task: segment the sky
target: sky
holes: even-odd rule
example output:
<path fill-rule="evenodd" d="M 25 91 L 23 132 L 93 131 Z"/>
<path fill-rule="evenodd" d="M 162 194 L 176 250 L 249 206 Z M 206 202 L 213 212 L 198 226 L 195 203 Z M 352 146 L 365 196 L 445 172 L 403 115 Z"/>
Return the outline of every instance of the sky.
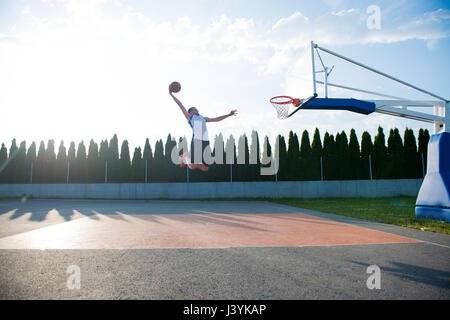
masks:
<path fill-rule="evenodd" d="M 72 140 L 77 145 L 82 140 L 87 148 L 92 137 L 97 144 L 117 133 L 120 143 L 128 139 L 131 155 L 136 146 L 143 146 L 147 137 L 153 147 L 157 138 L 165 141 L 169 133 L 176 138 L 191 137 L 192 132 L 186 120 L 168 93 L 168 85 L 173 81 L 179 81 L 182 87 L 177 96 L 187 108 L 195 106 L 203 116 L 216 117 L 237 109 L 238 115 L 208 126 L 210 139 L 221 132 L 224 137 L 245 135 L 250 137 L 252 130 L 257 130 L 261 138 L 267 135 L 273 143 L 277 134 L 287 135 L 291 129 L 300 136 L 305 129 L 312 135 L 314 128 L 334 134 L 354 128 L 359 138 L 365 130 L 374 137 L 380 124 L 387 132 L 394 127 L 403 132 L 406 127 L 414 129 L 425 128 L 433 132 L 432 124 L 378 114 L 365 116 L 345 111 L 300 111 L 287 120 L 279 120 L 269 101 L 272 96 L 285 95 L 302 98 L 313 94 L 310 41 L 449 99 L 450 3 L 446 1 L 361 1 L 339 0 L 308 1 L 292 0 L 207 0 L 171 1 L 129 0 L 0 0 L 0 142 L 9 147 L 13 138 L 27 143 L 54 140 L 57 148 L 62 139 L 67 149 Z M 334 67 L 328 82 L 384 93 L 408 99 L 432 100 L 432 98 L 322 53 L 325 65 Z M 376 97 L 329 87 L 329 96 L 371 99 Z M 379 18 L 374 25 L 373 6 L 379 8 Z M 323 87 L 318 85 L 319 96 L 323 96 Z"/>

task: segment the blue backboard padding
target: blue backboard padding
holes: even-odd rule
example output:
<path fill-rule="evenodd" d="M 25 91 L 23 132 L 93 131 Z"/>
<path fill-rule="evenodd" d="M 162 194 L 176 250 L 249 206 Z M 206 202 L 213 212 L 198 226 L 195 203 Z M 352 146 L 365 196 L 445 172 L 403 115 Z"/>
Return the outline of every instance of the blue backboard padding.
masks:
<path fill-rule="evenodd" d="M 333 110 L 345 110 L 349 111 L 363 114 L 367 115 L 375 111 L 375 103 L 351 98 L 350 99 L 344 98 L 315 98 L 302 108 L 305 109 L 310 109 Z"/>
<path fill-rule="evenodd" d="M 431 136 L 428 146 L 428 154 L 427 173 L 420 190 L 416 202 L 416 217 L 421 217 L 444 220 L 449 218 L 450 206 L 450 133 L 445 132 Z"/>

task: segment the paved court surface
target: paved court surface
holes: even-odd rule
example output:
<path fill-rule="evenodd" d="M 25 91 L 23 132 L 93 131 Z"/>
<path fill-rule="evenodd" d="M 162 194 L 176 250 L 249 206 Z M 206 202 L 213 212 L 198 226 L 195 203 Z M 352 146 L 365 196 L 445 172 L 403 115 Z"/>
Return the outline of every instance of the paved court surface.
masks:
<path fill-rule="evenodd" d="M 265 202 L 232 201 L 120 201 L 56 200 L 0 201 L 0 299 L 446 299 L 450 299 L 450 236 L 403 228 Z M 369 290 L 366 283 L 371 274 L 366 271 L 371 264 L 380 267 L 380 289 Z M 80 289 L 69 289 L 67 283 L 72 277 L 70 266 L 78 266 L 80 273 Z"/>

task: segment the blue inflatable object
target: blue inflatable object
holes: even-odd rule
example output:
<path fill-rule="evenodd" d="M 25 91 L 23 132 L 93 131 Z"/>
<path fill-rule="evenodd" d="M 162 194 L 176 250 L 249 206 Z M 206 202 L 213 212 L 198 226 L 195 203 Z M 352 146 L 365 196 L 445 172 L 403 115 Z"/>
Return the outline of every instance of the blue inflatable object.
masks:
<path fill-rule="evenodd" d="M 415 214 L 417 218 L 428 218 L 450 222 L 450 133 L 445 132 L 431 136 L 428 146 L 428 157 L 427 172 L 419 192 L 416 202 Z"/>

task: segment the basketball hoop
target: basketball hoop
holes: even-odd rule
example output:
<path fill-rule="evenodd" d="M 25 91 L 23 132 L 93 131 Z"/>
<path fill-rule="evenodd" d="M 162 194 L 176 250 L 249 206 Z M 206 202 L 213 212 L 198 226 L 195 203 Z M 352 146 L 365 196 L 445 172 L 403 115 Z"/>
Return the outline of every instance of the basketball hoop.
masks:
<path fill-rule="evenodd" d="M 279 119 L 286 119 L 290 117 L 295 114 L 299 110 L 304 108 L 308 103 L 317 97 L 317 95 L 315 92 L 313 95 L 307 98 L 303 99 L 293 98 L 289 96 L 277 96 L 270 99 L 270 102 L 277 111 L 277 115 Z M 290 112 L 290 107 L 294 107 L 294 111 Z"/>
<path fill-rule="evenodd" d="M 289 113 L 289 107 L 292 106 L 296 108 L 300 105 L 300 99 L 293 98 L 289 96 L 277 96 L 272 98 L 271 97 L 270 101 L 274 108 L 276 109 L 277 113 L 277 117 L 282 120 L 282 119 L 286 119 L 290 116 Z"/>

